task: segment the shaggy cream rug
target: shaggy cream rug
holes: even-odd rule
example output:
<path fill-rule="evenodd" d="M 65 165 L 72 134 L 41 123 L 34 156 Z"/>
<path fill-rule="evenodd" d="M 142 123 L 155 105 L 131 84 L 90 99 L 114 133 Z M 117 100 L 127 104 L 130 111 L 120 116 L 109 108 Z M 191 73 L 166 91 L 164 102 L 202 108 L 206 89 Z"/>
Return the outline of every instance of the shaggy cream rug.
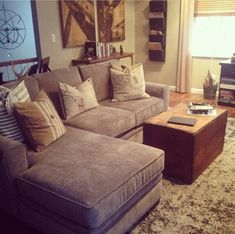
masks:
<path fill-rule="evenodd" d="M 229 117 L 227 124 L 225 142 L 223 153 L 217 157 L 217 158 L 192 185 L 187 185 L 163 179 L 163 185 L 162 196 L 160 202 L 138 225 L 132 232 L 132 234 L 156 233 L 157 234 L 235 234 L 235 119 Z"/>

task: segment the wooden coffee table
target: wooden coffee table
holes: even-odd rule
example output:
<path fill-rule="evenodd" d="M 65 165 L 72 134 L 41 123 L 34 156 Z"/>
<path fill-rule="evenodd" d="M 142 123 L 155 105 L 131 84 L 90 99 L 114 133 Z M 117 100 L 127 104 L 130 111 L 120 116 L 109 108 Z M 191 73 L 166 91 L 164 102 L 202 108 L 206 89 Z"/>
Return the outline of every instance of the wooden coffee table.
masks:
<path fill-rule="evenodd" d="M 227 111 L 222 109 L 216 109 L 217 113 L 217 116 L 195 115 L 186 115 L 187 107 L 185 104 L 180 104 L 148 120 L 144 124 L 144 144 L 145 144 L 165 150 L 165 168 L 163 173 L 171 177 L 178 178 L 190 184 L 204 171 L 223 150 L 225 131 L 227 119 Z M 196 123 L 193 127 L 191 126 L 182 125 L 167 123 L 168 119 L 173 116 L 177 116 L 197 119 Z"/>

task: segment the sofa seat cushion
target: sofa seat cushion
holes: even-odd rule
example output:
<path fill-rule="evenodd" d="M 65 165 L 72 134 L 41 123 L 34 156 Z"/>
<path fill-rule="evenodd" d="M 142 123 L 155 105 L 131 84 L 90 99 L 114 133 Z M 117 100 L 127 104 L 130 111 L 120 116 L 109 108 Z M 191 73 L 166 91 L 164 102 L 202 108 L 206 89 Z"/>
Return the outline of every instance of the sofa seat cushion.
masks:
<path fill-rule="evenodd" d="M 17 179 L 17 185 L 22 199 L 27 199 L 43 208 L 82 226 L 91 229 L 98 227 L 128 203 L 146 185 L 160 175 L 163 168 L 164 154 L 162 150 L 147 146 L 81 130 L 70 128 L 65 135 L 42 152 L 33 154 L 43 156 L 40 161 L 23 173 Z"/>
<path fill-rule="evenodd" d="M 151 98 L 133 100 L 122 102 L 114 102 L 109 99 L 103 100 L 100 104 L 100 105 L 105 106 L 116 108 L 124 110 L 127 110 L 135 114 L 136 123 L 136 127 L 137 126 L 141 125 L 144 121 L 164 111 L 164 103 L 162 99 L 154 97 L 149 97 Z"/>
<path fill-rule="evenodd" d="M 125 132 L 135 127 L 135 118 L 134 114 L 128 111 L 115 108 L 107 107 L 103 106 L 99 106 L 95 108 L 87 111 L 75 116 L 64 122 L 65 125 L 74 127 L 82 129 L 101 134 L 109 136 L 116 137 Z"/>

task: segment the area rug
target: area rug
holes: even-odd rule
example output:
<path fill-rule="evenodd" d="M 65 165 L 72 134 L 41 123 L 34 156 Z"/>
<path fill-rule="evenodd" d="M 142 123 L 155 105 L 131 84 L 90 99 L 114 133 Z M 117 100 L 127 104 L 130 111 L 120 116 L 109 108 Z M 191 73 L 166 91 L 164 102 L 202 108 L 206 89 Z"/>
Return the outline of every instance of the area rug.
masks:
<path fill-rule="evenodd" d="M 229 118 L 227 124 L 225 142 L 223 153 L 217 157 L 217 158 L 192 185 L 187 185 L 171 180 L 163 179 L 162 196 L 160 202 L 138 225 L 131 233 L 136 234 L 154 233 L 159 234 L 201 234 L 235 234 L 235 118 Z M 210 144 L 210 139 L 208 139 L 208 144 Z"/>

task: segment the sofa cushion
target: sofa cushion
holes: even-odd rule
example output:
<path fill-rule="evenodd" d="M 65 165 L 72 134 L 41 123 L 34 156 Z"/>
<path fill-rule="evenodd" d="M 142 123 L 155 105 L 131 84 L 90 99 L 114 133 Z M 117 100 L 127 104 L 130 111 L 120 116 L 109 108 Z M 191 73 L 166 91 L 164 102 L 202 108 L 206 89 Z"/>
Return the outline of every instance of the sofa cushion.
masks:
<path fill-rule="evenodd" d="M 65 83 L 72 86 L 79 86 L 82 82 L 80 75 L 78 71 L 77 67 L 70 67 L 68 68 L 61 69 L 55 70 L 50 72 L 42 73 L 35 75 L 35 77 L 38 83 L 39 89 L 43 89 L 47 94 L 53 103 L 57 111 L 61 117 L 63 116 L 60 104 L 59 93 L 59 87 L 58 83 L 61 82 Z"/>
<path fill-rule="evenodd" d="M 111 65 L 110 71 L 113 90 L 113 99 L 115 99 L 119 101 L 125 101 L 137 99 L 151 97 L 146 93 L 145 92 L 145 82 L 144 78 L 143 65 L 139 63 L 133 66 L 127 67 L 120 71 L 120 67 Z"/>
<path fill-rule="evenodd" d="M 94 89 L 92 79 L 90 78 L 85 81 L 79 86 L 77 87 L 73 87 L 64 83 L 59 82 L 59 86 L 62 97 L 62 101 L 61 103 L 63 111 L 65 115 L 63 118 L 68 119 L 76 115 L 85 111 L 93 108 L 99 105 L 97 101 L 97 100 Z"/>
<path fill-rule="evenodd" d="M 160 175 L 163 168 L 163 151 L 143 145 L 80 130 L 71 128 L 66 134 L 56 142 L 48 147 L 45 151 L 38 153 L 42 159 L 29 169 L 20 175 L 17 179 L 17 183 L 19 191 L 22 197 L 27 199 L 58 215 L 89 229 L 97 228 L 117 211 L 123 207 L 146 185 L 156 177 Z"/>
<path fill-rule="evenodd" d="M 151 98 L 133 100 L 122 102 L 112 102 L 111 100 L 107 99 L 100 102 L 100 105 L 110 107 L 116 108 L 124 110 L 127 110 L 135 114 L 136 124 L 136 126 L 138 126 L 144 122 L 146 120 L 164 111 L 164 104 L 162 99 L 154 97 L 149 97 Z"/>
<path fill-rule="evenodd" d="M 110 61 L 109 62 L 105 62 L 94 64 L 78 66 L 81 73 L 83 81 L 89 78 L 93 78 L 93 82 L 95 91 L 96 92 L 97 100 L 100 101 L 110 97 L 111 88 L 110 71 Z M 113 61 L 111 61 L 111 62 L 115 62 Z"/>
<path fill-rule="evenodd" d="M 50 144 L 56 140 L 64 134 L 66 130 L 53 105 L 44 91 L 40 91 L 37 99 L 33 102 L 21 102 L 13 103 L 16 111 L 17 117 L 19 120 L 24 134 L 31 145 L 36 151 L 40 151 Z"/>
<path fill-rule="evenodd" d="M 64 124 L 70 126 L 78 128 L 105 135 L 115 137 L 135 127 L 135 118 L 134 114 L 128 111 L 119 109 L 102 106 L 99 106 L 95 108 L 80 114 L 64 122 Z"/>

